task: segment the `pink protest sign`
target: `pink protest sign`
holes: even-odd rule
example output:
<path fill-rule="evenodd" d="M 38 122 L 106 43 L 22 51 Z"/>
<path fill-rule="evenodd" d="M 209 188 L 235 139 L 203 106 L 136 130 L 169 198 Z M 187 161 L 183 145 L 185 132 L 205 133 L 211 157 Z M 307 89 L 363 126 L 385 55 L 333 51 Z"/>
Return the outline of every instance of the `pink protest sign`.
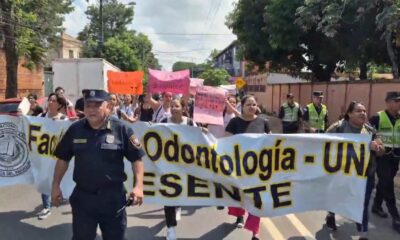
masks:
<path fill-rule="evenodd" d="M 197 87 L 197 91 L 195 99 L 194 108 L 194 118 L 193 116 L 195 122 L 205 123 L 219 125 L 223 125 L 223 112 L 225 105 L 225 94 L 226 94 L 224 90 L 208 86 Z"/>
<path fill-rule="evenodd" d="M 196 89 L 199 87 L 203 86 L 204 82 L 204 79 L 196 78 L 190 78 L 190 94 L 192 95 L 196 95 Z"/>
<path fill-rule="evenodd" d="M 170 92 L 178 94 L 182 93 L 183 94 L 188 94 L 189 90 L 190 80 L 190 71 L 186 70 L 174 72 L 169 72 L 149 69 L 149 75 L 148 88 L 149 92 L 155 93 L 164 92 Z"/>

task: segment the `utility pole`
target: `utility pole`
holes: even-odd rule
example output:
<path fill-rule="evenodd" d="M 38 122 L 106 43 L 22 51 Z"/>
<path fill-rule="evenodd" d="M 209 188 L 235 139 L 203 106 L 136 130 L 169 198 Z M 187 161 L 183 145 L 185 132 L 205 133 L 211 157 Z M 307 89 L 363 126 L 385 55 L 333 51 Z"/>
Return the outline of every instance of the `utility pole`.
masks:
<path fill-rule="evenodd" d="M 103 56 L 103 51 L 104 39 L 104 35 L 103 18 L 103 0 L 100 0 L 99 12 L 100 24 L 100 32 L 98 48 L 98 56 L 101 57 Z"/>

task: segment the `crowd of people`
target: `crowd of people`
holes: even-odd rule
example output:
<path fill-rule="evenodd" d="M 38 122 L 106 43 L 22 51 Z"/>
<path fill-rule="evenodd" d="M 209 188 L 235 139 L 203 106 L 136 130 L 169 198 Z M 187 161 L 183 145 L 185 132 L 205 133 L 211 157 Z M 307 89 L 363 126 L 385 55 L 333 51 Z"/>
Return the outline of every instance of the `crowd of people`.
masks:
<path fill-rule="evenodd" d="M 70 120 L 75 122 L 67 132 L 59 145 L 69 147 L 57 148 L 54 154 L 58 159 L 54 179 L 52 197 L 42 194 L 43 210 L 38 214 L 39 219 L 46 219 L 51 213 L 51 203 L 59 201 L 63 196 L 58 186 L 72 156 L 82 159 L 83 164 L 75 164 L 74 177 L 77 187 L 70 199 L 73 210 L 73 229 L 74 239 L 93 239 L 96 230 L 94 226 L 100 225 L 104 239 L 123 239 L 126 226 L 126 213 L 122 214 L 115 224 L 116 219 L 105 211 L 96 211 L 104 205 L 92 206 L 86 204 L 90 198 L 95 199 L 91 194 L 95 192 L 98 195 L 117 192 L 121 196 L 120 184 L 115 184 L 113 175 L 105 175 L 114 180 L 112 185 L 100 177 L 89 180 L 84 175 L 88 169 L 95 175 L 99 172 L 103 173 L 109 170 L 94 168 L 93 157 L 86 154 L 71 139 L 78 135 L 83 139 L 87 138 L 79 129 L 104 131 L 104 142 L 111 146 L 104 146 L 111 149 L 116 141 L 124 142 L 128 139 L 132 146 L 125 146 L 114 150 L 122 151 L 118 159 L 125 157 L 132 162 L 132 167 L 137 176 L 137 185 L 130 195 L 134 203 L 141 203 L 143 199 L 143 175 L 143 166 L 139 165 L 144 153 L 133 132 L 124 128 L 123 121 L 130 123 L 141 121 L 159 123 L 167 123 L 199 127 L 213 134 L 216 138 L 245 133 L 271 133 L 271 129 L 267 120 L 259 115 L 260 111 L 255 96 L 246 95 L 239 99 L 235 94 L 227 96 L 223 113 L 223 126 L 193 122 L 194 99 L 165 92 L 160 95 L 145 94 L 138 96 L 109 94 L 100 90 L 82 90 L 82 97 L 76 101 L 75 107 L 65 96 L 65 90 L 59 86 L 54 93 L 50 94 L 45 109 L 41 108 L 37 102 L 37 96 L 31 93 L 28 97 L 31 104 L 29 115 L 50 118 L 57 120 Z M 400 216 L 396 206 L 393 182 L 398 170 L 400 155 L 400 92 L 388 92 L 385 99 L 387 107 L 369 119 L 364 105 L 359 102 L 351 102 L 342 119 L 329 126 L 327 106 L 323 104 L 323 93 L 317 91 L 312 93 L 312 102 L 303 108 L 294 100 L 295 95 L 287 93 L 287 101 L 282 105 L 278 114 L 282 121 L 283 133 L 292 134 L 301 132 L 310 133 L 346 133 L 369 134 L 373 136 L 370 147 L 372 153 L 368 168 L 368 177 L 364 202 L 360 202 L 364 207 L 362 223 L 356 223 L 361 240 L 368 240 L 368 217 L 370 197 L 375 186 L 375 174 L 378 178 L 375 197 L 371 212 L 382 218 L 387 218 L 388 214 L 381 208 L 384 200 L 392 218 L 392 228 L 400 234 Z M 228 214 L 236 217 L 235 225 L 239 228 L 244 228 L 252 232 L 252 240 L 259 240 L 260 217 L 249 214 L 245 222 L 246 209 L 229 207 Z M 179 206 L 165 206 L 164 210 L 167 229 L 166 240 L 176 240 L 176 226 L 181 217 L 181 210 Z M 336 232 L 335 212 L 328 212 L 326 218 L 326 226 Z M 108 166 L 106 162 L 103 167 L 116 168 L 118 183 L 123 182 L 125 178 L 120 166 Z M 115 206 L 107 206 L 113 209 L 119 209 L 126 202 L 113 199 Z M 84 220 L 92 223 L 89 229 L 83 229 L 80 225 Z M 91 154 L 97 156 L 100 149 L 92 149 Z M 111 134 L 123 128 L 122 134 Z M 114 224 L 108 221 L 113 218 Z M 221 211 L 225 207 L 218 207 Z M 94 184 L 89 186 L 88 182 Z"/>

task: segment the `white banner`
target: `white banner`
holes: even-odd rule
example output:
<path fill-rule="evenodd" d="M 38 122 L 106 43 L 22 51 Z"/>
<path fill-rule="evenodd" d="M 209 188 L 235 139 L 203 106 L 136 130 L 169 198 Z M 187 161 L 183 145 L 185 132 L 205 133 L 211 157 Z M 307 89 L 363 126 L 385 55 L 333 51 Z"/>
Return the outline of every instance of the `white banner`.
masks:
<path fill-rule="evenodd" d="M 366 181 L 365 176 L 369 158 L 369 143 L 372 136 L 360 134 L 306 134 L 288 135 L 244 134 L 216 140 L 211 134 L 203 134 L 200 128 L 178 125 L 163 124 L 150 125 L 141 122 L 132 124 L 136 136 L 140 136 L 143 147 L 148 156 L 144 158 L 145 168 L 145 202 L 163 205 L 198 206 L 241 206 L 257 216 L 276 216 L 305 211 L 325 210 L 334 212 L 361 223 Z M 0 116 L 0 186 L 31 183 L 35 184 L 40 192 L 49 193 L 53 176 L 55 161 L 52 156 L 56 144 L 71 122 L 55 121 L 43 118 L 30 117 L 26 118 L 6 117 Z M 64 196 L 69 196 L 74 186 L 72 179 L 73 162 L 62 182 Z M 132 188 L 132 172 L 130 164 L 126 162 L 125 168 L 128 175 L 127 187 Z M 13 134 L 9 132 L 10 123 L 20 129 Z M 17 147 L 21 153 L 16 154 Z"/>

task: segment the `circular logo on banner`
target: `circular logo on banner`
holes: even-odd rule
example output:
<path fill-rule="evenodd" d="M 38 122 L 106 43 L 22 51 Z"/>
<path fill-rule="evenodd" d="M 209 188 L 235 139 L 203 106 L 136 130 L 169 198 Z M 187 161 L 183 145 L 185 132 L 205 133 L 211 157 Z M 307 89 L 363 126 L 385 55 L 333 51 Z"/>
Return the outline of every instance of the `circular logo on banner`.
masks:
<path fill-rule="evenodd" d="M 28 150 L 26 142 L 25 133 L 18 131 L 18 126 L 10 122 L 0 123 L 0 177 L 14 177 L 22 174 L 28 171 L 30 167 L 30 163 L 28 160 Z"/>

